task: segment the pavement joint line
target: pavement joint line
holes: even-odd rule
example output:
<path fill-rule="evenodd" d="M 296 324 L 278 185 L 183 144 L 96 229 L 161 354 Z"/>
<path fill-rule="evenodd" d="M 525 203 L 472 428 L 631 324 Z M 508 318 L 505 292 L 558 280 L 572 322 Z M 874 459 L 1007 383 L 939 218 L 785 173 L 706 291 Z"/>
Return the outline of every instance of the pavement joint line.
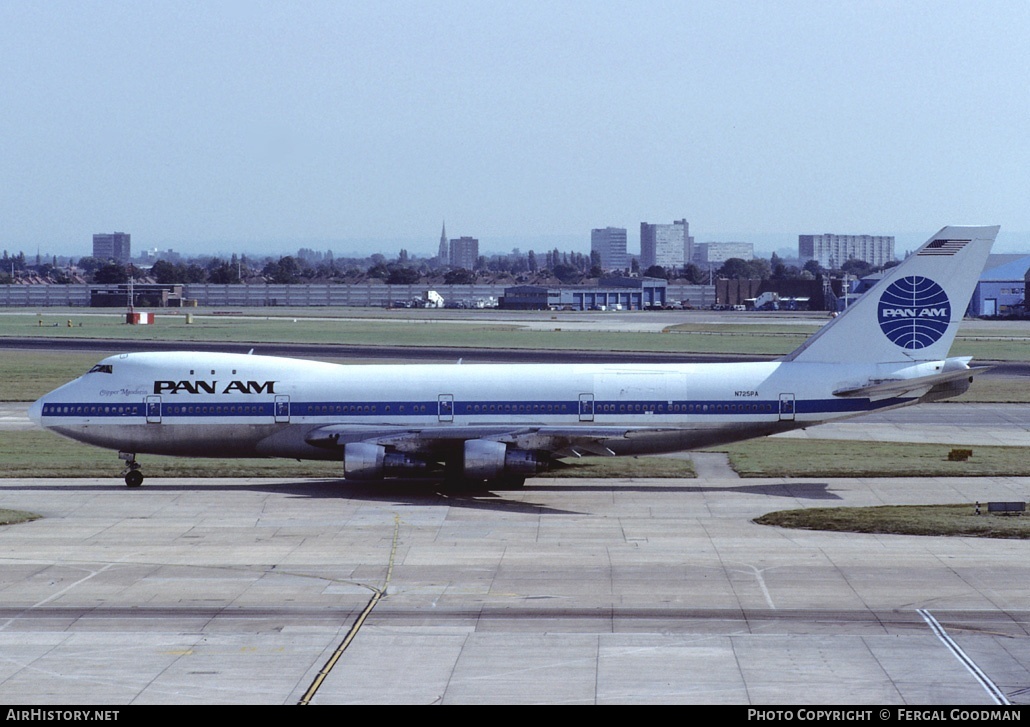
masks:
<path fill-rule="evenodd" d="M 927 609 L 916 609 L 919 614 L 938 638 L 976 679 L 996 704 L 1005 705 L 1012 705 L 1004 694 L 970 657 L 966 655 L 954 640 L 949 636 L 944 628 Z"/>
<path fill-rule="evenodd" d="M 22 612 L 0 625 L 0 631 L 5 630 L 14 622 L 23 615 L 34 609 L 38 608 L 60 597 L 75 588 L 82 583 L 89 580 L 113 567 L 116 563 L 109 563 L 99 569 L 91 572 L 87 575 L 48 597 L 24 609 Z"/>
<path fill-rule="evenodd" d="M 395 513 L 394 520 L 394 530 L 386 577 L 383 587 L 379 589 L 375 589 L 372 597 L 332 655 L 317 675 L 308 689 L 299 701 L 298 705 L 309 705 L 323 683 L 357 635 L 360 629 L 377 604 L 386 594 L 391 578 L 396 554 L 399 535 L 400 519 Z"/>

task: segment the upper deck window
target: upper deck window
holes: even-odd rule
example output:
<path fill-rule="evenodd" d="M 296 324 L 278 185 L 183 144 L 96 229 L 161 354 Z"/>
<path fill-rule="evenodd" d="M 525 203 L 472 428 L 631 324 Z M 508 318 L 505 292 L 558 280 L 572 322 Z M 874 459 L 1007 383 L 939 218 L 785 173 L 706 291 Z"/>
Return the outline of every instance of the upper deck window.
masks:
<path fill-rule="evenodd" d="M 100 372 L 101 373 L 113 373 L 113 366 L 109 364 L 98 364 L 92 367 L 88 373 Z"/>

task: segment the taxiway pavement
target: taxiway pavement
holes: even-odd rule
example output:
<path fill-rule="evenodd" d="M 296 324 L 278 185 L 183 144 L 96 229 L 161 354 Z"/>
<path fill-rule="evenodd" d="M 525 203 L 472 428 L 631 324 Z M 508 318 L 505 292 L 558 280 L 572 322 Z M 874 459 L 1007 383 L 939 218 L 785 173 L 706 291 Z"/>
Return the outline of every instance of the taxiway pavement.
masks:
<path fill-rule="evenodd" d="M 822 533 L 759 526 L 751 519 L 773 510 L 804 507 L 1030 499 L 1030 478 L 750 480 L 532 480 L 523 491 L 447 496 L 407 483 L 356 484 L 330 480 L 152 479 L 135 492 L 106 479 L 63 480 L 0 479 L 0 507 L 38 512 L 42 520 L 0 529 L 0 702 L 25 704 L 283 703 L 350 704 L 416 703 L 985 704 L 1030 702 L 1030 570 L 1025 541 Z M 957 649 L 985 675 L 972 673 Z"/>
<path fill-rule="evenodd" d="M 524 490 L 467 495 L 437 493 L 415 483 L 350 483 L 332 480 L 150 478 L 140 490 L 129 490 L 113 479 L 0 479 L 0 507 L 40 513 L 40 520 L 0 529 L 0 702 L 24 704 L 126 705 L 159 703 L 366 704 L 394 703 L 979 704 L 1030 703 L 1030 568 L 1025 541 L 808 532 L 760 526 L 752 519 L 773 510 L 808 507 L 1030 500 L 1030 478 L 738 479 L 714 462 L 699 468 L 698 479 L 530 480 Z M 810 429 L 793 435 L 1028 445 L 1030 417 L 1025 406 L 933 404 Z M 24 427 L 22 404 L 0 404 L 0 428 Z"/>

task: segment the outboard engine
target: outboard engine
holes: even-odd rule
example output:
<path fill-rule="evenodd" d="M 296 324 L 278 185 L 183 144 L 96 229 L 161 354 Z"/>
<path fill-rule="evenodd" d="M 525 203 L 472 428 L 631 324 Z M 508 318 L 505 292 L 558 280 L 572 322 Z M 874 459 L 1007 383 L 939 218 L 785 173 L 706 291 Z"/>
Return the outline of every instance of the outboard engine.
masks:
<path fill-rule="evenodd" d="M 507 445 L 500 442 L 479 439 L 464 441 L 463 473 L 466 478 L 472 480 L 484 480 L 493 479 L 502 472 L 504 468 Z"/>
<path fill-rule="evenodd" d="M 507 445 L 501 442 L 479 439 L 464 441 L 463 475 L 468 480 L 490 480 L 495 479 L 506 473 L 524 475 L 535 474 L 540 468 L 540 463 L 533 452 L 524 450 L 514 449 L 509 450 Z"/>

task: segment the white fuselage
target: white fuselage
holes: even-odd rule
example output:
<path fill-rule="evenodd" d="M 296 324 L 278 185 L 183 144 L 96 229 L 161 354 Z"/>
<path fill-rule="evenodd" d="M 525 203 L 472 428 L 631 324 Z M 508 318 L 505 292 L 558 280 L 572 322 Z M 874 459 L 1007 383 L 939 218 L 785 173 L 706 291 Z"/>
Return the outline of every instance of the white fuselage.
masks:
<path fill-rule="evenodd" d="M 340 453 L 319 443 L 317 432 L 330 426 L 336 443 L 386 437 L 406 432 L 432 432 L 437 439 L 452 431 L 457 439 L 518 431 L 525 441 L 535 430 L 581 433 L 601 439 L 613 454 L 675 451 L 767 434 L 917 401 L 917 396 L 877 400 L 834 397 L 834 391 L 856 383 L 902 371 L 906 377 L 930 371 L 935 363 L 859 365 L 781 362 L 719 364 L 342 365 L 263 356 L 183 353 L 126 354 L 107 358 L 91 372 L 50 393 L 33 405 L 32 415 L 41 425 L 80 441 L 125 452 L 214 457 L 283 457 L 338 460 Z M 405 439 L 397 449 L 418 449 Z"/>

